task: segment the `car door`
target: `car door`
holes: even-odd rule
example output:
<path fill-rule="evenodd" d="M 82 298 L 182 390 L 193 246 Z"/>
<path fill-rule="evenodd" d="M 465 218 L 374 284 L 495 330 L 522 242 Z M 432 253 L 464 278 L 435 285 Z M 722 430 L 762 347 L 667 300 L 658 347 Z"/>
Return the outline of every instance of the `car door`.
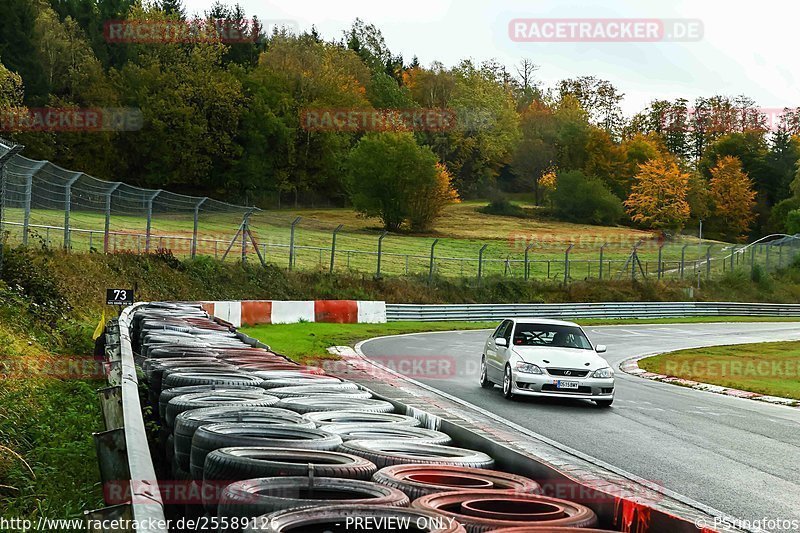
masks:
<path fill-rule="evenodd" d="M 511 329 L 511 320 L 504 320 L 487 341 L 486 348 L 486 355 L 487 375 L 491 381 L 498 382 L 502 377 L 504 365 L 503 357 L 506 357 L 506 347 L 498 346 L 495 341 L 499 338 L 507 339 Z"/>

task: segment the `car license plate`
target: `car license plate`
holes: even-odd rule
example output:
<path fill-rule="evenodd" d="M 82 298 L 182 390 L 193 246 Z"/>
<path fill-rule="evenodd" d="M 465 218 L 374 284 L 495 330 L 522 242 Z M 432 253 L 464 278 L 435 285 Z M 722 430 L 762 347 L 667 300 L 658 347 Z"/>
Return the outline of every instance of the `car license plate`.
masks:
<path fill-rule="evenodd" d="M 579 382 L 575 381 L 568 381 L 558 380 L 556 383 L 557 388 L 562 389 L 578 389 L 579 385 Z"/>

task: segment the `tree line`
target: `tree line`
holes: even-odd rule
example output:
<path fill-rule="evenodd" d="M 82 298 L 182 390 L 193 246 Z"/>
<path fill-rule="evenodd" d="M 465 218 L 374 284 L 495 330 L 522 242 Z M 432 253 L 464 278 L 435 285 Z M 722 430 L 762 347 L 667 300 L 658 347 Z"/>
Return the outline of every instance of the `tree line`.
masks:
<path fill-rule="evenodd" d="M 380 216 L 387 228 L 426 229 L 446 201 L 528 192 L 544 214 L 567 220 L 603 224 L 623 223 L 675 231 L 703 220 L 714 233 L 730 238 L 785 229 L 789 213 L 799 209 L 800 110 L 788 108 L 771 117 L 747 97 L 718 95 L 695 99 L 657 100 L 630 118 L 621 109 L 624 93 L 599 76 L 578 76 L 547 87 L 537 78 L 537 64 L 528 58 L 511 67 L 492 61 L 463 60 L 452 68 L 437 62 L 427 65 L 391 52 L 378 28 L 358 19 L 341 36 L 325 39 L 314 28 L 297 34 L 285 28 L 264 29 L 251 16 L 257 35 L 247 42 L 116 43 L 108 40 L 103 27 L 108 20 L 192 21 L 179 0 L 6 0 L 0 27 L 0 108 L 76 107 L 137 108 L 143 113 L 141 130 L 92 132 L 14 131 L 2 133 L 26 145 L 26 156 L 47 159 L 101 178 L 261 205 L 351 205 L 370 216 Z M 374 132 L 343 129 L 315 130 L 303 126 L 302 118 L 309 109 L 372 110 L 450 110 L 457 119 L 453 127 Z M 243 25 L 248 17 L 240 6 L 217 3 L 199 18 Z M 385 165 L 390 157 L 407 165 Z"/>

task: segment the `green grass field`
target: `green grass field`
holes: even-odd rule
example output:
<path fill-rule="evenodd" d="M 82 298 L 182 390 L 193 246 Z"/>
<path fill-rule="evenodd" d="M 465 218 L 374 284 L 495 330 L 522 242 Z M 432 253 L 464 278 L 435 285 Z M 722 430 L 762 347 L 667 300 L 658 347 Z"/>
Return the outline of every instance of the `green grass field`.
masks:
<path fill-rule="evenodd" d="M 477 275 L 479 250 L 486 244 L 482 274 L 524 277 L 524 252 L 527 244 L 534 243 L 529 253 L 531 277 L 564 280 L 565 252 L 569 243 L 575 244 L 569 255 L 571 279 L 598 278 L 600 271 L 600 247 L 607 242 L 603 257 L 603 277 L 630 276 L 630 271 L 620 273 L 635 243 L 643 241 L 638 253 L 643 267 L 653 277 L 657 272 L 658 242 L 656 234 L 625 227 L 606 227 L 482 214 L 476 210 L 486 202 L 466 202 L 450 205 L 429 234 L 390 233 L 383 239 L 381 270 L 383 275 L 428 274 L 433 239 L 439 239 L 435 249 L 435 272 L 450 277 L 473 277 Z M 338 235 L 334 269 L 376 273 L 378 238 L 381 233 L 378 220 L 360 218 L 351 209 L 304 209 L 256 212 L 251 219 L 251 227 L 261 250 L 269 262 L 289 266 L 290 223 L 298 216 L 302 218 L 295 231 L 295 268 L 307 270 L 330 269 L 332 233 L 340 223 L 344 227 Z M 663 269 L 671 271 L 669 277 L 679 277 L 677 270 L 683 253 L 687 262 L 686 277 L 693 276 L 692 265 L 700 257 L 705 260 L 707 245 L 712 244 L 712 272 L 729 268 L 729 244 L 705 241 L 701 249 L 695 237 L 679 237 L 664 246 L 662 253 Z M 154 211 L 151 226 L 150 249 L 169 248 L 179 257 L 190 255 L 193 230 L 193 214 L 186 211 L 177 214 Z M 222 258 L 241 221 L 242 212 L 200 212 L 197 253 Z M 123 214 L 113 213 L 110 220 L 109 250 L 146 250 L 146 220 L 141 209 Z M 104 216 L 103 212 L 74 210 L 70 215 L 71 245 L 74 250 L 103 249 Z M 64 213 L 60 211 L 33 209 L 30 220 L 32 242 L 47 242 L 53 247 L 63 246 Z M 20 242 L 23 215 L 21 209 L 6 209 L 7 228 L 13 241 Z M 237 240 L 228 256 L 229 261 L 241 259 L 241 240 Z M 248 260 L 258 260 L 252 246 L 248 244 Z M 745 260 L 737 256 L 734 264 L 744 264 Z M 704 276 L 707 268 L 701 264 L 700 270 Z"/>
<path fill-rule="evenodd" d="M 765 394 L 796 399 L 800 399 L 800 342 L 773 342 L 767 343 L 723 346 L 685 350 L 660 355 L 640 360 L 638 366 L 652 372 L 674 376 L 686 379 Z"/>

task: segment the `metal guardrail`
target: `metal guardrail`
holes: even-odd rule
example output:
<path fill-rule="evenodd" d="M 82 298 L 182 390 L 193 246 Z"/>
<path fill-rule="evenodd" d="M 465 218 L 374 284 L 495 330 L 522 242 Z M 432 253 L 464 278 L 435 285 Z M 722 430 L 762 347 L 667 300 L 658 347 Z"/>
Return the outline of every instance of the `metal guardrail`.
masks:
<path fill-rule="evenodd" d="M 123 310 L 118 320 L 111 320 L 106 331 L 106 355 L 109 367 L 108 378 L 110 387 L 99 390 L 106 431 L 94 435 L 105 499 L 109 507 L 85 513 L 89 532 L 126 531 L 137 533 L 167 533 L 168 529 L 158 483 L 149 448 L 139 393 L 139 385 L 130 335 L 130 321 L 135 310 L 145 304 L 136 304 Z M 129 495 L 129 503 L 115 505 L 121 494 Z M 112 529 L 106 525 L 118 521 Z"/>
<path fill-rule="evenodd" d="M 461 304 L 457 305 L 437 304 L 422 305 L 414 304 L 386 304 L 387 321 L 470 321 L 499 320 L 510 317 L 569 318 L 604 318 L 611 319 L 634 318 L 660 318 L 722 316 L 777 316 L 800 317 L 800 304 L 743 303 L 727 302 L 615 302 L 609 303 L 519 304 Z"/>

